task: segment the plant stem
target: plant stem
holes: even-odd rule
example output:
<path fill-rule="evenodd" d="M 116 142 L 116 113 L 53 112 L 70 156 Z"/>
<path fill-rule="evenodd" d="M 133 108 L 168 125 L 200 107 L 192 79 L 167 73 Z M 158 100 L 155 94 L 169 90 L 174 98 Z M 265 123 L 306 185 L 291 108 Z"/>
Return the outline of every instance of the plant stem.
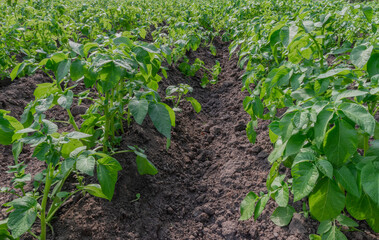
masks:
<path fill-rule="evenodd" d="M 309 33 L 308 34 L 309 36 L 313 41 L 314 42 L 319 53 L 319 56 L 322 70 L 324 67 L 324 59 L 323 52 L 320 46 L 320 45 L 314 37 L 314 36 Z"/>
<path fill-rule="evenodd" d="M 107 142 L 109 137 L 109 126 L 110 120 L 108 104 L 109 102 L 109 93 L 106 93 L 105 98 L 104 106 L 105 124 L 104 134 L 103 143 L 103 152 L 106 153 L 108 152 L 107 146 Z"/>
<path fill-rule="evenodd" d="M 34 237 L 35 238 L 39 240 L 40 238 L 30 230 L 28 230 L 28 233 Z"/>
<path fill-rule="evenodd" d="M 46 208 L 48 197 L 49 194 L 52 181 L 52 179 L 51 177 L 54 170 L 52 163 L 49 163 L 47 171 L 46 180 L 45 184 L 44 193 L 41 205 L 42 210 L 41 211 L 41 231 L 40 240 L 46 240 Z"/>

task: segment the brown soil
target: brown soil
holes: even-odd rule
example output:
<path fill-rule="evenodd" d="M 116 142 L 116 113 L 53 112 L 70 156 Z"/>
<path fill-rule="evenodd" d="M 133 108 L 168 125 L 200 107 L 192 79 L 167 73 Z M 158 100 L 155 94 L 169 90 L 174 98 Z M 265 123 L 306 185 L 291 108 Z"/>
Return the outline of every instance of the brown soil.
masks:
<path fill-rule="evenodd" d="M 127 130 L 120 147 L 125 150 L 128 145 L 137 145 L 146 150 L 148 157 L 159 169 L 157 176 L 139 176 L 136 169 L 134 154 L 121 154 L 116 156 L 124 168 L 120 173 L 114 198 L 111 202 L 88 195 L 74 197 L 59 211 L 53 223 L 55 234 L 50 233 L 49 239 L 63 240 L 70 239 L 241 239 L 308 239 L 308 235 L 316 232 L 318 223 L 309 218 L 305 219 L 299 214 L 290 227 L 277 227 L 268 219 L 277 205 L 271 200 L 258 221 L 239 221 L 239 206 L 242 200 L 249 191 L 260 192 L 265 190 L 265 179 L 270 168 L 266 158 L 272 149 L 268 136 L 267 122 L 259 122 L 257 144 L 251 145 L 246 136 L 245 127 L 250 118 L 241 106 L 245 95 L 241 90 L 241 82 L 239 78 L 243 72 L 237 67 L 237 58 L 229 59 L 227 44 L 216 41 L 217 56 L 213 57 L 208 49 L 201 48 L 196 52 L 187 53 L 191 61 L 198 57 L 204 61 L 207 67 L 211 68 L 217 59 L 221 64 L 222 71 L 219 77 L 219 82 L 204 89 L 200 87 L 201 71 L 194 78 L 184 77 L 176 67 L 171 67 L 168 73 L 168 79 L 163 80 L 161 87 L 162 91 L 170 84 L 189 83 L 195 89 L 191 95 L 201 103 L 202 111 L 197 115 L 189 103 L 182 103 L 183 112 L 177 114 L 177 124 L 172 133 L 172 144 L 169 150 L 165 151 L 165 140 L 155 129 L 147 118 L 141 127 L 135 123 Z M 32 77 L 19 79 L 7 86 L 0 88 L 0 108 L 11 110 L 13 116 L 20 116 L 27 103 L 32 100 L 35 84 L 48 81 L 42 74 L 37 74 Z M 3 173 L 13 161 L 10 147 L 0 146 L 0 185 L 10 185 L 9 175 Z M 31 158 L 32 153 L 30 149 L 24 149 L 20 159 L 29 164 L 27 170 L 33 174 L 41 170 L 41 162 Z M 362 233 L 348 233 L 350 239 L 375 239 L 374 235 L 368 230 Z M 0 205 L 10 200 L 10 196 L 0 195 Z M 7 217 L 3 207 L 0 213 L 0 219 Z M 141 196 L 140 200 L 133 201 L 138 192 Z M 294 207 L 300 212 L 301 202 Z M 368 229 L 367 225 L 361 223 L 362 229 Z"/>

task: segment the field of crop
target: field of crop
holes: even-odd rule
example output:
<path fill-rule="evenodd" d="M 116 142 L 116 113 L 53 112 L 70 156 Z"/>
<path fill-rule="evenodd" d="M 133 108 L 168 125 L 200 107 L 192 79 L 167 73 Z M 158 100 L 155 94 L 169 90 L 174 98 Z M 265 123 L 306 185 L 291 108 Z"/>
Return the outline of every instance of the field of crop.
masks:
<path fill-rule="evenodd" d="M 379 1 L 310 0 L 141 0 L 80 0 L 7 0 L 0 2 L 0 240 L 27 239 L 287 239 L 335 240 L 352 239 L 379 239 Z"/>

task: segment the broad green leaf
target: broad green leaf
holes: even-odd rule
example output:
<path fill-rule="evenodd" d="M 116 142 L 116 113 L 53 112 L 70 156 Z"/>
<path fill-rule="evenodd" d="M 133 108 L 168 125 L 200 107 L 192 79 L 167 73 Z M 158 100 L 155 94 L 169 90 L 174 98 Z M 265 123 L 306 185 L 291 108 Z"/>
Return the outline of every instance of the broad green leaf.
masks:
<path fill-rule="evenodd" d="M 293 178 L 292 191 L 294 195 L 294 202 L 298 201 L 307 196 L 310 194 L 316 185 L 317 181 L 319 177 L 319 173 L 316 166 L 310 162 L 302 162 L 292 167 L 291 172 Z"/>
<path fill-rule="evenodd" d="M 27 64 L 23 62 L 21 63 L 20 63 L 17 65 L 16 66 L 12 71 L 10 75 L 12 81 L 21 73 Z"/>
<path fill-rule="evenodd" d="M 257 220 L 259 216 L 260 216 L 264 209 L 270 197 L 269 194 L 266 194 L 262 196 L 258 201 L 254 210 L 254 220 Z"/>
<path fill-rule="evenodd" d="M 335 182 L 327 178 L 325 178 L 318 182 L 314 190 L 311 194 L 309 198 L 309 205 L 311 214 L 319 221 L 329 220 L 334 218 L 338 216 L 345 207 L 345 195 L 341 191 Z"/>
<path fill-rule="evenodd" d="M 58 130 L 58 126 L 54 123 L 48 120 L 44 119 L 45 120 L 42 120 L 43 125 L 42 132 L 46 133 L 47 134 L 52 134 L 57 132 Z"/>
<path fill-rule="evenodd" d="M 130 110 L 132 115 L 137 123 L 141 125 L 148 111 L 149 102 L 145 99 L 139 99 L 141 100 L 136 99 L 132 99 L 129 104 L 128 106 Z"/>
<path fill-rule="evenodd" d="M 335 176 L 337 183 L 341 184 L 343 188 L 345 188 L 346 191 L 352 194 L 357 197 L 361 196 L 360 195 L 356 179 L 349 169 L 345 166 L 343 166 L 339 169 L 336 169 L 335 172 Z"/>
<path fill-rule="evenodd" d="M 379 53 L 375 53 L 373 54 L 372 54 L 367 64 L 367 72 L 369 73 L 370 77 L 372 77 L 379 74 Z"/>
<path fill-rule="evenodd" d="M 167 104 L 161 103 L 162 104 L 165 106 L 169 113 L 171 122 L 171 126 L 174 127 L 176 126 L 176 122 L 175 111 L 169 106 Z"/>
<path fill-rule="evenodd" d="M 42 113 L 48 110 L 52 106 L 54 99 L 54 95 L 50 94 L 47 98 L 37 100 L 38 104 L 35 108 L 36 112 L 38 113 Z"/>
<path fill-rule="evenodd" d="M 153 163 L 152 163 L 146 158 L 139 155 L 137 155 L 136 159 L 137 169 L 139 174 L 142 175 L 156 175 L 158 172 L 157 168 L 155 167 Z"/>
<path fill-rule="evenodd" d="M 64 136 L 70 139 L 79 139 L 91 137 L 91 135 L 85 133 L 75 131 L 71 132 Z"/>
<path fill-rule="evenodd" d="M 118 175 L 118 171 L 122 170 L 121 166 L 116 159 L 115 159 L 111 157 L 105 157 L 98 160 L 97 171 L 97 177 L 100 183 L 102 191 L 109 201 L 113 198 L 115 187 L 115 183 L 116 185 Z"/>
<path fill-rule="evenodd" d="M 84 76 L 84 70 L 85 62 L 82 61 L 78 59 L 71 64 L 70 70 L 70 74 L 71 78 L 73 81 L 77 81 L 78 80 Z"/>
<path fill-rule="evenodd" d="M 329 231 L 327 232 L 322 236 L 322 240 L 347 240 L 346 236 L 338 229 L 336 225 L 333 225 Z"/>
<path fill-rule="evenodd" d="M 43 161 L 45 160 L 45 156 L 48 152 L 49 151 L 51 146 L 48 143 L 44 142 L 40 144 L 34 149 L 34 151 L 32 157 L 36 157 L 38 160 Z"/>
<path fill-rule="evenodd" d="M 0 112 L 0 144 L 5 145 L 10 145 L 12 142 L 12 138 L 15 132 L 15 128 L 11 125 L 10 121 L 3 117 Z"/>
<path fill-rule="evenodd" d="M 358 144 L 357 132 L 350 124 L 343 120 L 338 120 L 335 124 L 335 126 L 327 132 L 326 137 L 324 141 L 324 148 L 327 159 L 329 161 L 332 163 L 334 167 L 339 167 L 349 160 L 350 157 L 356 152 Z"/>
<path fill-rule="evenodd" d="M 363 191 L 360 198 L 358 198 L 349 193 L 347 193 L 346 198 L 346 208 L 350 215 L 354 217 L 355 219 L 359 220 L 363 220 L 369 217 L 371 212 L 375 212 L 375 207 L 373 203 L 373 201 L 370 201 L 370 197 L 366 194 Z"/>
<path fill-rule="evenodd" d="M 72 139 L 67 143 L 63 144 L 61 151 L 63 157 L 65 158 L 69 158 L 71 153 L 72 152 L 76 149 L 83 146 L 83 144 L 80 140 L 76 139 Z"/>
<path fill-rule="evenodd" d="M 37 84 L 37 88 L 33 91 L 35 92 L 33 94 L 37 100 L 38 99 L 45 97 L 45 96 L 53 94 L 59 91 L 55 83 L 43 83 L 41 84 Z"/>
<path fill-rule="evenodd" d="M 27 196 L 20 198 L 15 200 L 11 202 L 11 206 L 13 206 L 15 210 L 9 215 L 8 226 L 12 233 L 13 237 L 17 238 L 29 230 L 32 226 L 36 219 L 37 213 L 37 202 L 34 198 Z"/>
<path fill-rule="evenodd" d="M 201 106 L 200 104 L 195 98 L 191 97 L 186 97 L 186 100 L 190 102 L 197 114 L 198 113 L 201 111 Z"/>
<path fill-rule="evenodd" d="M 67 110 L 70 109 L 73 102 L 73 98 L 74 94 L 73 91 L 69 90 L 67 92 L 58 99 L 58 104 L 63 107 L 63 108 Z"/>
<path fill-rule="evenodd" d="M 329 125 L 329 122 L 332 118 L 334 113 L 331 111 L 323 110 L 318 114 L 317 119 L 317 120 L 314 126 L 314 141 L 317 146 L 320 147 L 324 140 L 325 134 L 326 131 Z"/>
<path fill-rule="evenodd" d="M 103 193 L 100 185 L 98 184 L 91 184 L 87 185 L 83 187 L 80 188 L 86 191 L 90 194 L 96 197 L 105 198 L 103 199 L 108 199 L 108 197 Z"/>
<path fill-rule="evenodd" d="M 278 205 L 280 207 L 286 207 L 288 205 L 289 197 L 289 189 L 287 183 L 284 183 L 282 187 L 277 190 L 275 194 L 275 201 Z"/>
<path fill-rule="evenodd" d="M 90 43 L 86 43 L 84 46 L 84 50 L 83 48 L 84 52 L 84 55 L 85 57 L 88 56 L 89 51 L 94 48 L 97 48 L 98 46 L 98 44 L 93 42 L 88 42 Z"/>
<path fill-rule="evenodd" d="M 336 219 L 341 225 L 349 227 L 358 227 L 359 225 L 355 221 L 348 217 L 342 214 L 340 214 Z"/>
<path fill-rule="evenodd" d="M 347 68 L 338 68 L 330 70 L 325 73 L 321 74 L 317 77 L 319 79 L 323 79 L 334 76 L 339 75 L 346 75 L 350 73 L 351 71 L 351 69 Z"/>
<path fill-rule="evenodd" d="M 290 222 L 292 218 L 294 213 L 295 213 L 295 209 L 291 206 L 287 206 L 285 207 L 280 207 L 276 208 L 272 215 L 270 217 L 271 220 L 277 225 L 282 227 L 288 225 Z"/>
<path fill-rule="evenodd" d="M 303 21 L 302 24 L 304 28 L 307 33 L 311 33 L 315 28 L 314 23 L 313 21 Z"/>
<path fill-rule="evenodd" d="M 300 150 L 304 144 L 305 139 L 306 141 L 306 136 L 299 133 L 295 135 L 293 135 L 291 136 L 288 141 L 286 145 L 284 157 L 290 156 L 293 155 L 298 154 Z"/>
<path fill-rule="evenodd" d="M 321 172 L 326 176 L 331 179 L 333 178 L 333 168 L 332 164 L 329 161 L 321 159 L 317 161 L 316 160 L 316 165 L 320 172 Z"/>
<path fill-rule="evenodd" d="M 279 144 L 279 142 L 277 142 L 274 149 L 270 154 L 268 158 L 268 161 L 271 163 L 273 163 L 280 158 L 281 158 L 284 152 L 287 142 Z"/>
<path fill-rule="evenodd" d="M 69 41 L 69 44 L 73 51 L 74 52 L 79 55 L 83 57 L 84 57 L 84 48 L 82 44 L 73 42 L 71 41 Z"/>
<path fill-rule="evenodd" d="M 352 50 L 352 51 L 350 55 L 350 59 L 352 63 L 353 64 L 358 68 L 362 68 L 365 66 L 369 59 L 371 55 L 373 48 L 373 46 L 361 45 L 357 46 Z"/>
<path fill-rule="evenodd" d="M 71 61 L 68 59 L 64 59 L 66 60 L 61 61 L 58 65 L 56 76 L 58 83 L 60 83 L 67 75 L 70 69 L 71 65 Z"/>
<path fill-rule="evenodd" d="M 364 6 L 363 5 L 362 10 L 365 16 L 368 21 L 369 22 L 371 23 L 374 13 L 374 11 L 372 7 L 370 6 Z"/>
<path fill-rule="evenodd" d="M 301 163 L 302 162 L 314 162 L 316 159 L 316 157 L 312 151 L 306 150 L 308 151 L 303 151 L 296 155 L 296 156 L 293 162 L 292 167 L 292 168 L 297 164 Z"/>
<path fill-rule="evenodd" d="M 116 66 L 113 62 L 106 64 L 106 66 L 104 66 L 100 72 L 100 77 L 101 81 L 100 82 L 104 93 L 105 93 L 112 89 L 116 86 L 119 81 L 121 77 L 121 73 L 122 73 L 120 68 Z"/>
<path fill-rule="evenodd" d="M 241 216 L 239 220 L 246 220 L 250 219 L 253 215 L 255 208 L 255 204 L 258 199 L 258 196 L 253 192 L 249 192 L 242 202 L 241 201 L 240 210 Z"/>
<path fill-rule="evenodd" d="M 92 156 L 86 156 L 84 153 L 77 158 L 76 166 L 77 170 L 81 171 L 81 172 L 91 176 L 93 176 L 93 172 L 95 167 L 95 162 L 96 164 L 95 158 Z"/>
<path fill-rule="evenodd" d="M 167 110 L 164 105 L 157 103 L 150 103 L 149 106 L 148 113 L 154 125 L 158 131 L 166 137 L 166 138 L 171 139 L 171 121 L 169 112 Z"/>
<path fill-rule="evenodd" d="M 379 172 L 377 168 L 370 162 L 362 169 L 361 176 L 361 181 L 363 189 L 370 198 L 378 205 L 379 205 Z"/>
<path fill-rule="evenodd" d="M 317 230 L 317 234 L 321 234 L 321 235 L 329 231 L 332 227 L 332 221 L 328 220 L 324 221 L 322 221 L 319 226 Z"/>
<path fill-rule="evenodd" d="M 353 103 L 342 103 L 339 107 L 348 118 L 349 118 L 357 124 L 366 132 L 371 136 L 374 135 L 376 123 L 376 121 L 372 115 L 366 109 L 366 108 L 361 105 L 360 105 Z"/>
<path fill-rule="evenodd" d="M 336 102 L 342 99 L 347 98 L 361 96 L 367 95 L 368 93 L 368 92 L 357 90 L 347 90 L 337 95 L 335 100 Z"/>

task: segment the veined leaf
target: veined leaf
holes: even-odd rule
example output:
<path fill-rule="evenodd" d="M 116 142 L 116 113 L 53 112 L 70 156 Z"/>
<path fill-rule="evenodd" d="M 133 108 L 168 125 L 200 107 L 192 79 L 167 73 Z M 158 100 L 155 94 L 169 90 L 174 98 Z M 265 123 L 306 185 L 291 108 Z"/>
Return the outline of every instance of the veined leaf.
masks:
<path fill-rule="evenodd" d="M 357 124 L 366 132 L 371 136 L 374 135 L 375 129 L 376 121 L 372 115 L 362 106 L 354 103 L 342 103 L 339 107 L 347 117 L 354 121 Z"/>
<path fill-rule="evenodd" d="M 241 216 L 239 220 L 246 220 L 250 219 L 253 215 L 255 208 L 255 204 L 258 199 L 258 196 L 253 192 L 249 192 L 242 202 L 241 201 L 240 210 Z"/>
<path fill-rule="evenodd" d="M 329 220 L 334 218 L 338 216 L 345 207 L 345 196 L 334 181 L 327 178 L 324 178 L 319 182 L 314 190 L 311 194 L 309 198 L 309 203 L 311 214 L 319 221 Z"/>
<path fill-rule="evenodd" d="M 276 208 L 272 215 L 271 214 L 270 218 L 276 225 L 283 227 L 281 226 L 285 226 L 289 224 L 292 218 L 294 213 L 295 213 L 295 209 L 291 206 L 288 206 L 284 207 L 280 207 Z"/>
<path fill-rule="evenodd" d="M 297 164 L 292 167 L 291 172 L 293 178 L 292 191 L 294 195 L 294 202 L 298 201 L 307 196 L 311 193 L 316 184 L 319 177 L 319 173 L 316 166 L 310 162 L 302 162 Z"/>
<path fill-rule="evenodd" d="M 141 125 L 148 111 L 149 104 L 147 100 L 145 99 L 139 99 L 141 100 L 136 99 L 132 99 L 129 104 L 128 106 L 130 109 L 132 115 L 137 123 Z"/>

